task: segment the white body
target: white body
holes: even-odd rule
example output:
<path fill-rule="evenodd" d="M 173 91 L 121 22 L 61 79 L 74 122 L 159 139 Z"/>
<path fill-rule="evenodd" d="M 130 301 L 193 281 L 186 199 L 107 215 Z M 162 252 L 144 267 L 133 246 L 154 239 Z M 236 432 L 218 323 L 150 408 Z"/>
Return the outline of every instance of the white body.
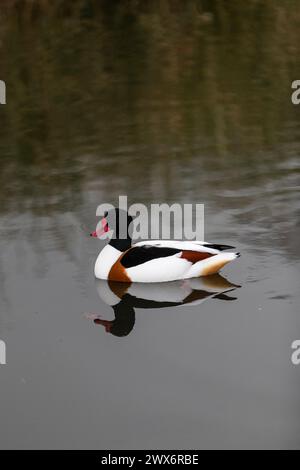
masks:
<path fill-rule="evenodd" d="M 211 253 L 215 256 L 199 261 L 193 264 L 188 260 L 181 257 L 181 253 L 177 253 L 173 255 L 154 259 L 126 269 L 126 273 L 132 282 L 153 283 L 158 282 L 165 282 L 186 279 L 213 274 L 219 271 L 224 265 L 238 257 L 238 253 L 230 253 L 220 252 L 219 250 L 203 246 L 204 242 L 175 241 L 171 240 L 153 240 L 136 243 L 134 246 L 152 245 L 156 246 L 175 248 L 182 250 L 186 250 Z M 94 270 L 96 278 L 105 280 L 109 279 L 109 273 L 112 267 L 123 253 L 108 244 L 100 253 L 96 261 Z"/>
<path fill-rule="evenodd" d="M 121 252 L 115 248 L 108 244 L 103 248 L 98 256 L 95 264 L 94 271 L 95 277 L 99 279 L 103 279 L 107 280 L 111 268 L 116 261 L 117 261 L 121 254 Z"/>

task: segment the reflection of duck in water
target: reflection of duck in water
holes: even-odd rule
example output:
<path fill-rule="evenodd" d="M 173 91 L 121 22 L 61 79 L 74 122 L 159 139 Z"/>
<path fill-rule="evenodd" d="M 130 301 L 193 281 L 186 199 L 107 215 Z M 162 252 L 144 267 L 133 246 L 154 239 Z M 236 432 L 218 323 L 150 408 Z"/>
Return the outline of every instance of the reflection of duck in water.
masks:
<path fill-rule="evenodd" d="M 135 323 L 135 308 L 148 309 L 186 306 L 188 305 L 195 306 L 200 304 L 209 298 L 213 298 L 230 301 L 237 299 L 226 294 L 239 286 L 229 282 L 220 275 L 208 276 L 210 277 L 192 279 L 181 281 L 176 281 L 162 284 L 160 283 L 144 284 L 140 283 L 136 284 L 128 284 L 117 282 L 109 282 L 102 280 L 97 280 L 97 288 L 99 296 L 105 303 L 113 308 L 115 316 L 115 320 L 104 320 L 98 315 L 88 313 L 87 317 L 93 320 L 95 324 L 104 326 L 106 331 L 116 336 L 127 336 L 133 328 Z"/>

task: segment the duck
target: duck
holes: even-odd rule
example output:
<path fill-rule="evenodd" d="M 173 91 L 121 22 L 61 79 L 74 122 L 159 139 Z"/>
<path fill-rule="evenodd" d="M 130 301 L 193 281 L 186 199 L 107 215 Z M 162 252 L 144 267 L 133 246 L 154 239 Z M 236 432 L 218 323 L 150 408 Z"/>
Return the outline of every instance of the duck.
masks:
<path fill-rule="evenodd" d="M 101 301 L 113 309 L 114 315 L 114 320 L 103 319 L 100 314 L 92 313 L 86 313 L 85 316 L 88 320 L 92 320 L 94 324 L 103 326 L 106 332 L 119 337 L 127 336 L 133 329 L 135 324 L 135 309 L 158 309 L 171 308 L 194 307 L 199 305 L 209 299 L 216 299 L 226 301 L 233 301 L 237 298 L 228 294 L 241 286 L 230 282 L 219 274 L 203 277 L 165 283 L 128 283 L 100 280 L 96 279 L 96 288 Z"/>
<path fill-rule="evenodd" d="M 223 244 L 209 243 L 203 241 L 167 240 L 152 240 L 142 241 L 132 244 L 131 230 L 133 219 L 124 209 L 115 208 L 105 213 L 95 231 L 90 234 L 93 238 L 100 238 L 104 236 L 108 236 L 109 232 L 113 232 L 109 242 L 100 252 L 95 262 L 94 271 L 96 279 L 129 283 L 157 283 L 175 281 L 194 278 L 216 274 L 227 264 L 240 256 L 239 252 L 223 252 L 235 247 Z M 125 232 L 121 233 L 121 220 L 123 226 L 127 227 Z M 113 222 L 114 228 L 109 224 L 110 218 Z"/>

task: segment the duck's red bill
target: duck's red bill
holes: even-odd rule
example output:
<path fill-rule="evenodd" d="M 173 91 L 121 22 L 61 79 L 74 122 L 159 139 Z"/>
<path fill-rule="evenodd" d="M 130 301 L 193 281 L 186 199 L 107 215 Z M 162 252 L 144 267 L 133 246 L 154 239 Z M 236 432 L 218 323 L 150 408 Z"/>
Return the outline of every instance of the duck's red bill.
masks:
<path fill-rule="evenodd" d="M 99 238 L 107 232 L 109 231 L 109 227 L 106 219 L 104 217 L 101 221 L 102 228 L 97 228 L 97 230 L 90 233 L 90 237 L 91 236 L 95 238 Z"/>

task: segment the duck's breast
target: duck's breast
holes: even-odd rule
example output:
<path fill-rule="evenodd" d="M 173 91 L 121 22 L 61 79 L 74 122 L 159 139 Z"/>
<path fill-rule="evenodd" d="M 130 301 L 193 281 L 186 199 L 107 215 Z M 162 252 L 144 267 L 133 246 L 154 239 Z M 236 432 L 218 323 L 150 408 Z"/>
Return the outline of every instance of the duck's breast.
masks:
<path fill-rule="evenodd" d="M 107 280 L 112 267 L 116 262 L 121 255 L 121 252 L 109 244 L 103 248 L 103 249 L 98 256 L 95 265 L 94 269 L 95 277 L 99 279 L 105 279 Z"/>

